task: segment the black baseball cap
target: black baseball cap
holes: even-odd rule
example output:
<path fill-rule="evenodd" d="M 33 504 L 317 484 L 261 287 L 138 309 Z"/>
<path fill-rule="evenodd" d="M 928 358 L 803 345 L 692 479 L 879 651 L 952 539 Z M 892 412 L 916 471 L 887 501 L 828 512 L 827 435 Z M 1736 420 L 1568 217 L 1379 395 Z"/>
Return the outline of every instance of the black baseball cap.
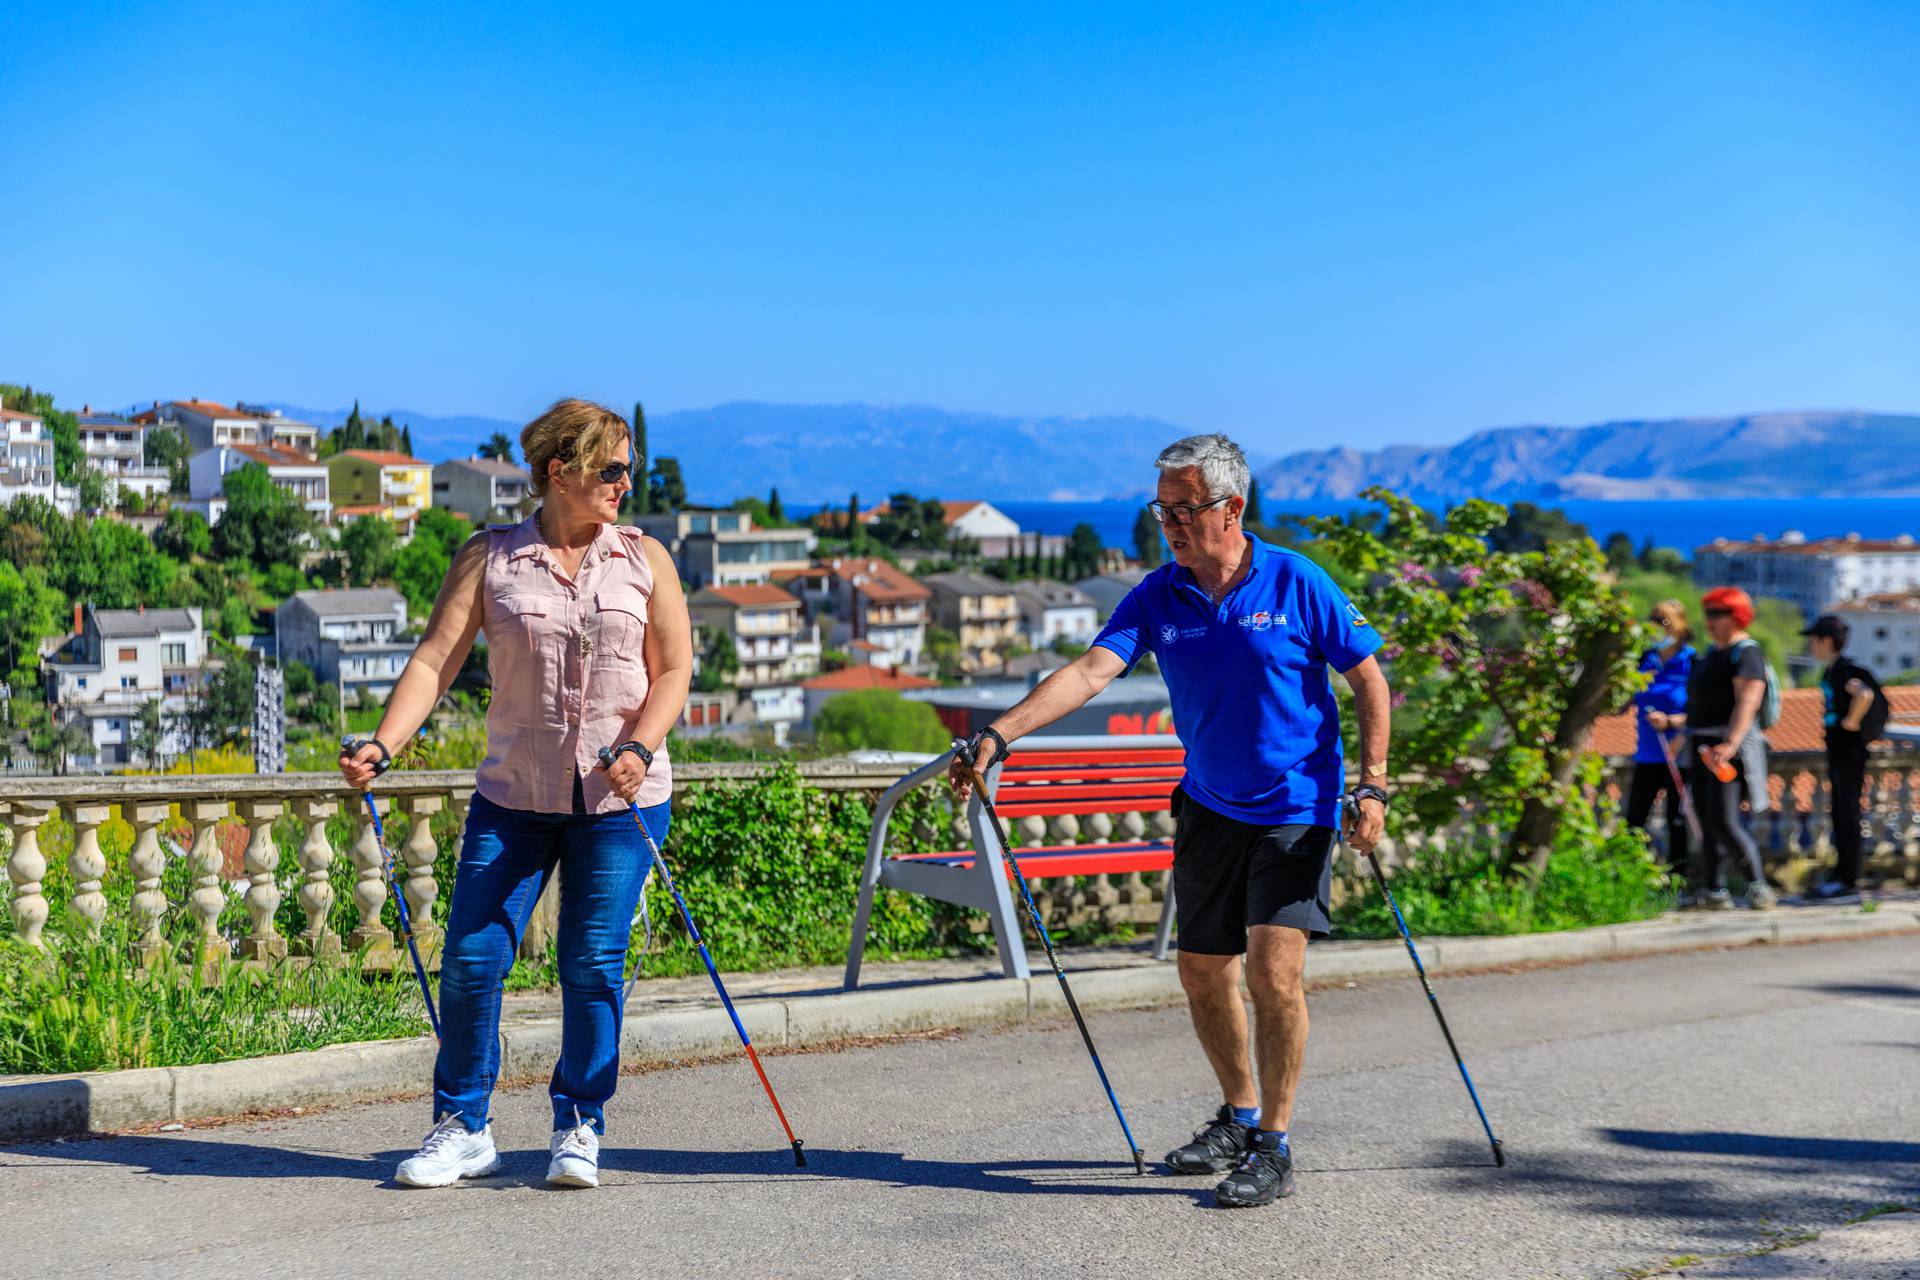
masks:
<path fill-rule="evenodd" d="M 1844 645 L 1848 637 L 1850 629 L 1847 623 L 1836 615 L 1826 614 L 1818 617 L 1808 626 L 1802 630 L 1801 635 L 1807 637 L 1817 636 L 1826 638 L 1840 645 Z"/>

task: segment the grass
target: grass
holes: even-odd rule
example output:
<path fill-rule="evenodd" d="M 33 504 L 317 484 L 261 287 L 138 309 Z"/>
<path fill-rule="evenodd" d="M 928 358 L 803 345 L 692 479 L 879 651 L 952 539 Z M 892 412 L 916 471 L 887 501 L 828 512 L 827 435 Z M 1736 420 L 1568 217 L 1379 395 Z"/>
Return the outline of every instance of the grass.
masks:
<path fill-rule="evenodd" d="M 181 941 L 151 970 L 132 964 L 124 933 L 110 925 L 96 939 L 79 932 L 48 936 L 45 950 L 31 948 L 10 937 L 0 941 L 0 1073 L 49 1073 L 189 1065 L 312 1049 L 343 1042 L 412 1037 L 430 1030 L 409 973 L 367 975 L 353 958 L 341 966 L 310 966 L 292 960 L 264 970 L 229 961 L 210 974 L 188 960 L 187 943 Z"/>

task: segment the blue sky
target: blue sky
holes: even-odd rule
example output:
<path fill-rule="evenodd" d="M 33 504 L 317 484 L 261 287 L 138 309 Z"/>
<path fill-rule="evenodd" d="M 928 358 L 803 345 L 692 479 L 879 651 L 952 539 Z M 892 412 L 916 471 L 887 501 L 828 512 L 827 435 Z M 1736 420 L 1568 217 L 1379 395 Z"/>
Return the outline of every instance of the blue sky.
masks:
<path fill-rule="evenodd" d="M 0 7 L 0 152 L 11 180 L 0 202 L 0 374 L 99 405 L 187 395 L 526 416 L 564 392 L 669 410 L 729 400 L 903 402 L 1018 413 L 1136 412 L 1234 433 L 1258 449 L 1448 440 L 1485 425 L 1817 407 L 1920 411 L 1920 4 L 1416 4 L 816 6 L 307 4 L 113 5 L 28 0 Z"/>

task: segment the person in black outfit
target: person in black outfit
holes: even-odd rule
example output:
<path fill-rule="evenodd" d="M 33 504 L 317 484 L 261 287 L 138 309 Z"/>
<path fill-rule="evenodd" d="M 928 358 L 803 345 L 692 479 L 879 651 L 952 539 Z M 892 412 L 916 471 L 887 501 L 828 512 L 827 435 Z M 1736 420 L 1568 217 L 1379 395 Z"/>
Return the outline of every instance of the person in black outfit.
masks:
<path fill-rule="evenodd" d="M 1809 892 L 1809 898 L 1836 901 L 1856 897 L 1862 841 L 1861 807 L 1869 742 L 1885 730 L 1888 700 L 1873 672 L 1842 653 L 1849 636 L 1849 625 L 1836 615 L 1822 615 L 1801 633 L 1808 638 L 1811 655 L 1826 667 L 1821 681 L 1825 700 L 1824 722 L 1836 863 L 1832 877 Z"/>
<path fill-rule="evenodd" d="M 1672 724 L 1685 723 L 1696 760 L 1690 774 L 1693 807 L 1704 831 L 1689 869 L 1689 885 L 1680 902 L 1682 908 L 1727 909 L 1733 905 L 1727 885 L 1728 866 L 1736 857 L 1749 882 L 1749 907 L 1770 910 L 1778 900 L 1765 879 L 1758 847 L 1742 816 L 1742 800 L 1756 817 L 1770 808 L 1765 742 L 1759 720 L 1769 681 L 1767 663 L 1758 645 L 1746 631 L 1755 614 L 1751 599 L 1739 588 L 1723 587 L 1707 592 L 1701 601 L 1712 646 L 1693 663 L 1685 712 L 1667 717 Z M 1731 769 L 1731 778 L 1723 782 L 1716 774 Z"/>
<path fill-rule="evenodd" d="M 1638 670 L 1648 678 L 1648 686 L 1633 696 L 1637 722 L 1636 750 L 1625 815 L 1629 827 L 1646 830 L 1656 799 L 1664 792 L 1668 865 L 1681 873 L 1689 866 L 1689 825 L 1694 820 L 1682 791 L 1687 760 L 1676 731 L 1679 722 L 1669 718 L 1685 712 L 1687 686 L 1695 656 L 1684 606 L 1677 600 L 1663 600 L 1652 609 L 1651 620 L 1665 631 L 1666 643 L 1643 653 Z"/>

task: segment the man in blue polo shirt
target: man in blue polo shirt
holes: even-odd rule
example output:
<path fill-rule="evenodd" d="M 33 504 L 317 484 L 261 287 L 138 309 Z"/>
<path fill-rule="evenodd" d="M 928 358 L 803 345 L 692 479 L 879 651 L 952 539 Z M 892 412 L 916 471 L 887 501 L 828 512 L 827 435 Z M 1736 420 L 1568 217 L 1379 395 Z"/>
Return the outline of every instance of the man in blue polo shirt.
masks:
<path fill-rule="evenodd" d="M 1340 670 L 1353 692 L 1363 761 L 1356 820 L 1347 840 L 1357 852 L 1371 849 L 1383 833 L 1390 692 L 1373 654 L 1382 642 L 1374 629 L 1318 565 L 1246 534 L 1241 522 L 1251 475 L 1241 450 L 1221 434 L 1179 440 L 1160 454 L 1155 514 L 1174 560 L 1151 573 L 1125 597 L 1090 650 L 1057 672 L 971 742 L 982 771 L 1013 742 L 1083 705 L 1147 653 L 1154 654 L 1168 686 L 1178 735 L 1187 750 L 1186 775 L 1174 799 L 1177 818 L 1173 878 L 1179 934 L 1179 969 L 1198 1037 L 1223 1090 L 1224 1106 L 1166 1161 L 1178 1173 L 1232 1172 L 1215 1189 L 1222 1205 L 1260 1206 L 1293 1192 L 1287 1133 L 1309 1026 L 1302 982 L 1306 942 L 1328 932 L 1331 859 L 1345 782 L 1338 708 L 1327 669 Z M 1243 958 L 1253 1002 L 1257 1076 L 1250 1062 L 1248 1022 L 1239 992 Z M 964 797 L 969 769 L 957 759 L 949 778 Z"/>

